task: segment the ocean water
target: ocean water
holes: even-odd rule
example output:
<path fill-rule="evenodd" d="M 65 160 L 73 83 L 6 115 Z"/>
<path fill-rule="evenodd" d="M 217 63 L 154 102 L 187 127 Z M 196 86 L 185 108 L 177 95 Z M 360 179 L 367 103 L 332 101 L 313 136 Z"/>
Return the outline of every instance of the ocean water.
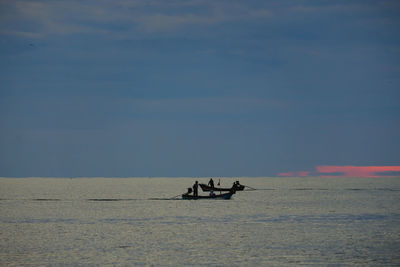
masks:
<path fill-rule="evenodd" d="M 239 192 L 230 200 L 192 200 L 168 199 L 182 193 L 195 182 L 194 178 L 19 178 L 0 178 L 0 266 L 207 266 L 400 266 L 400 178 L 239 178 L 240 182 L 258 190 Z M 222 185 L 230 186 L 236 178 L 221 178 Z M 207 182 L 208 178 L 196 178 L 201 182 Z"/>

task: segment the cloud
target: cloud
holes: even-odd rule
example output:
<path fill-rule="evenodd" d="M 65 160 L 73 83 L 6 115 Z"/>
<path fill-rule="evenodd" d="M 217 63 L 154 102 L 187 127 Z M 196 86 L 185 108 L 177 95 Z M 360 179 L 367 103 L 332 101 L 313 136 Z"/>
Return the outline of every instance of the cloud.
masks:
<path fill-rule="evenodd" d="M 191 2 L 198 10 L 202 10 L 201 12 L 191 13 L 192 8 L 187 10 L 180 8 L 170 14 L 167 12 L 171 7 L 169 5 L 163 13 L 152 13 L 152 11 L 146 12 L 133 19 L 138 25 L 139 29 L 146 32 L 169 32 L 192 26 L 210 26 L 222 23 L 236 21 L 243 21 L 255 19 L 260 19 L 271 18 L 273 14 L 270 10 L 265 8 L 257 9 L 253 9 L 247 6 L 240 4 L 217 2 L 201 1 Z"/>
<path fill-rule="evenodd" d="M 361 177 L 368 178 L 389 177 L 400 176 L 400 166 L 338 166 L 329 166 L 324 165 L 320 166 L 316 166 L 315 171 L 311 172 L 307 171 L 291 172 L 283 172 L 278 174 L 278 176 L 283 177 L 299 177 L 308 176 L 331 177 Z"/>
<path fill-rule="evenodd" d="M 318 17 L 322 15 L 327 17 L 341 15 L 351 16 L 355 12 L 369 14 L 374 14 L 375 10 L 382 12 L 391 8 L 398 8 L 394 1 L 385 1 L 381 3 L 366 3 L 362 2 L 350 4 L 313 3 L 298 1 L 291 4 L 262 2 L 224 1 L 195 0 L 185 1 L 164 1 L 150 0 L 146 1 L 138 0 L 127 1 L 123 0 L 107 1 L 103 0 L 65 1 L 23 1 L 0 1 L 0 34 L 18 34 L 30 32 L 42 37 L 53 34 L 64 35 L 84 33 L 89 34 L 96 34 L 120 37 L 132 37 L 136 34 L 166 33 L 177 32 L 183 29 L 195 27 L 208 27 L 229 22 L 268 21 L 270 26 L 283 21 L 289 21 L 297 16 L 311 18 Z M 376 22 L 375 18 L 366 17 Z"/>
<path fill-rule="evenodd" d="M 184 28 L 195 26 L 210 26 L 229 21 L 266 18 L 271 16 L 271 12 L 267 9 L 256 9 L 240 4 L 209 1 L 140 1 L 135 1 L 14 1 L 5 1 L 0 4 L 0 8 L 4 10 L 1 19 L 0 33 L 20 35 L 24 33 L 30 33 L 43 37 L 49 35 L 66 35 L 83 33 L 122 36 L 128 37 L 136 33 L 154 33 L 178 31 Z"/>
<path fill-rule="evenodd" d="M 84 2 L 54 1 L 22 1 L 8 2 L 6 1 L 2 4 L 7 11 L 8 15 L 3 17 L 0 29 L 0 33 L 4 34 L 39 38 L 49 35 L 66 35 L 80 33 L 105 33 L 106 31 L 94 23 L 101 18 L 101 21 L 107 21 L 107 16 L 101 16 L 106 13 L 101 11 L 106 7 L 99 7 L 95 5 L 89 6 Z"/>
<path fill-rule="evenodd" d="M 400 166 L 317 166 L 316 168 L 317 172 L 321 175 L 333 176 L 352 177 L 374 177 L 387 176 L 388 173 L 391 177 L 394 172 L 400 172 Z"/>

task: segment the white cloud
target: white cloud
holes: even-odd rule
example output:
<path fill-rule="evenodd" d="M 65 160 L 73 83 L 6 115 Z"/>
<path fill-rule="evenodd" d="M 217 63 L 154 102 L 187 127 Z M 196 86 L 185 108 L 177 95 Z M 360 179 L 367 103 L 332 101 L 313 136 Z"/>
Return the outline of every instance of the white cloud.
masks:
<path fill-rule="evenodd" d="M 329 15 L 345 14 L 349 15 L 359 12 L 367 14 L 373 13 L 376 8 L 387 10 L 389 5 L 355 3 L 351 4 L 323 4 L 319 2 L 311 3 L 300 1 L 289 5 L 285 4 L 272 5 L 267 3 L 262 3 L 257 6 L 241 1 L 220 1 L 198 0 L 179 1 L 143 0 L 120 0 L 108 1 L 104 0 L 68 1 L 24 1 L 6 1 L 0 2 L 0 10 L 3 10 L 0 19 L 0 32 L 4 34 L 26 35 L 30 33 L 34 36 L 61 35 L 67 35 L 79 33 L 109 35 L 116 37 L 131 37 L 136 34 L 165 33 L 178 32 L 183 29 L 190 29 L 194 27 L 210 27 L 227 22 L 268 21 L 280 20 L 294 16 L 312 16 L 324 14 Z M 2 7 L 7 7 L 7 13 Z"/>
<path fill-rule="evenodd" d="M 210 26 L 229 21 L 265 18 L 271 16 L 271 11 L 264 9 L 252 9 L 244 5 L 225 2 L 203 1 L 198 0 L 184 1 L 129 1 L 118 0 L 114 1 L 25 1 L 5 2 L 8 8 L 13 10 L 13 14 L 3 18 L 3 22 L 0 31 L 9 34 L 31 33 L 40 36 L 45 36 L 50 34 L 65 35 L 79 33 L 106 34 L 114 34 L 119 37 L 123 31 L 127 36 L 133 34 L 137 31 L 144 33 L 176 31 L 186 27 L 199 26 Z"/>

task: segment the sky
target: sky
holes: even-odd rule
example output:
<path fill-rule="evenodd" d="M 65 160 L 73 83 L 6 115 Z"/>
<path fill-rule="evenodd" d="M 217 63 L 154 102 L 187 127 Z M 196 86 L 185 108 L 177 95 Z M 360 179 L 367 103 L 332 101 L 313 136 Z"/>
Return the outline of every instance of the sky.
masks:
<path fill-rule="evenodd" d="M 372 177 L 378 175 L 400 175 L 400 2 L 395 0 L 370 1 L 366 0 L 327 1 L 323 0 L 222 1 L 214 0 L 122 0 L 38 1 L 0 0 L 0 177 L 46 177 L 223 176 L 260 176 L 355 175 Z"/>

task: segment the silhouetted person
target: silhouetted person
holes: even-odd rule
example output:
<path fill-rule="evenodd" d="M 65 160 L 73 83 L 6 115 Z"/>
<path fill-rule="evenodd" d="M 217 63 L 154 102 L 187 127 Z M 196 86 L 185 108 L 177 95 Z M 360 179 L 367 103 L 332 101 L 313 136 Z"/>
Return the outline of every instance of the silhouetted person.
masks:
<path fill-rule="evenodd" d="M 186 192 L 185 195 L 188 195 L 192 193 L 192 188 L 188 188 L 187 194 Z"/>
<path fill-rule="evenodd" d="M 233 183 L 233 187 L 232 188 L 236 190 L 240 188 L 241 185 L 240 185 L 239 181 L 237 181 Z"/>
<path fill-rule="evenodd" d="M 212 178 L 211 178 L 208 183 L 209 186 L 213 188 L 214 188 L 214 182 Z"/>
<path fill-rule="evenodd" d="M 198 182 L 197 180 L 193 186 L 193 196 L 198 196 Z"/>

